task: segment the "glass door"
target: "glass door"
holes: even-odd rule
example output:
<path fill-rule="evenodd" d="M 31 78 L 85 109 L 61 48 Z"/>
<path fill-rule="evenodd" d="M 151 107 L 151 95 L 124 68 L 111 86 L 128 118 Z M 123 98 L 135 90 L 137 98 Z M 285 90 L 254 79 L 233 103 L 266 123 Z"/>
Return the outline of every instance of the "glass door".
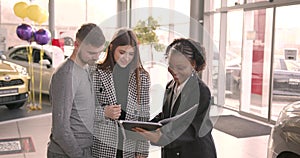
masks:
<path fill-rule="evenodd" d="M 270 9 L 265 9 L 246 11 L 244 13 L 243 45 L 242 52 L 242 58 L 240 76 L 240 80 L 239 87 L 241 91 L 240 106 L 240 111 L 243 112 L 248 113 L 262 117 L 268 119 L 269 92 L 270 94 L 270 81 L 271 59 L 272 33 L 273 17 L 273 8 L 268 8 Z"/>
<path fill-rule="evenodd" d="M 227 14 L 227 28 L 226 43 L 225 62 L 225 67 L 223 71 L 225 71 L 225 84 L 225 106 L 232 109 L 237 110 L 239 110 L 240 104 L 240 83 L 241 59 L 242 42 L 243 26 L 243 10 L 239 10 L 235 11 L 229 12 Z"/>
<path fill-rule="evenodd" d="M 300 46 L 300 22 L 295 15 L 300 15 L 300 5 L 295 5 L 291 6 L 285 6 L 276 8 L 275 30 L 274 41 L 274 47 L 273 70 L 273 88 L 271 110 L 271 119 L 276 120 L 282 108 L 289 103 L 293 102 L 300 99 L 300 56 L 299 52 Z"/>

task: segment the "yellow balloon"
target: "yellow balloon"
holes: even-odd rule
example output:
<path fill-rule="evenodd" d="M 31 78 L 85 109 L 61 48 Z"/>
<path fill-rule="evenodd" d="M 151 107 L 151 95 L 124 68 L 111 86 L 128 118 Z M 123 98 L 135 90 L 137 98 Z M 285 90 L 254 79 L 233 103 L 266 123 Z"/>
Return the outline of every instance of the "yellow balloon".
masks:
<path fill-rule="evenodd" d="M 43 10 L 41 10 L 41 13 L 39 17 L 36 22 L 41 25 L 43 23 L 47 21 L 48 20 L 48 16 L 49 16 L 47 11 Z"/>
<path fill-rule="evenodd" d="M 14 11 L 15 15 L 23 19 L 27 17 L 27 7 L 28 7 L 27 3 L 23 2 L 19 2 L 15 4 L 13 10 L 14 8 Z"/>
<path fill-rule="evenodd" d="M 27 15 L 29 19 L 35 22 L 37 22 L 37 21 L 41 15 L 41 8 L 37 5 L 31 5 L 27 7 Z"/>

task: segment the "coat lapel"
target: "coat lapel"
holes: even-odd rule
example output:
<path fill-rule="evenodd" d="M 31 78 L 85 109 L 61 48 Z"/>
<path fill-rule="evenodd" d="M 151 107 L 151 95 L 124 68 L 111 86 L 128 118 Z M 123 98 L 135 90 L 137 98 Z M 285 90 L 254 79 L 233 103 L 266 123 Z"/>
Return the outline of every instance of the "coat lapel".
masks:
<path fill-rule="evenodd" d="M 127 99 L 126 116 L 125 120 L 130 120 L 134 119 L 135 115 L 137 115 L 140 110 L 140 106 L 142 105 L 138 105 L 137 100 L 137 95 L 136 82 L 135 73 L 131 73 L 129 76 L 128 94 Z"/>
<path fill-rule="evenodd" d="M 102 79 L 104 89 L 106 89 L 108 93 L 106 94 L 109 95 L 110 100 L 109 104 L 116 104 L 117 102 L 115 90 L 114 85 L 112 73 L 108 70 L 104 71 L 102 70 L 98 70 L 100 74 L 101 77 L 102 75 L 103 81 Z"/>
<path fill-rule="evenodd" d="M 171 117 L 170 116 L 170 108 L 172 103 L 172 99 L 173 91 L 175 84 L 176 83 L 172 80 L 170 84 L 167 87 L 165 94 L 163 109 L 164 114 L 165 118 Z"/>
<path fill-rule="evenodd" d="M 171 113 L 171 117 L 175 116 L 177 112 L 181 102 L 181 93 L 180 93 L 175 102 L 173 106 L 172 112 Z"/>
<path fill-rule="evenodd" d="M 191 76 L 183 88 L 181 92 L 177 98 L 174 104 L 173 109 L 171 115 L 172 116 L 176 116 L 174 115 L 179 114 L 189 109 L 188 102 L 191 102 L 192 97 L 194 99 L 194 102 L 198 103 L 199 102 L 198 97 L 193 97 L 194 96 L 199 96 L 199 89 L 197 80 L 197 76 L 196 78 L 194 74 L 193 76 Z M 174 85 L 173 89 L 175 87 Z"/>

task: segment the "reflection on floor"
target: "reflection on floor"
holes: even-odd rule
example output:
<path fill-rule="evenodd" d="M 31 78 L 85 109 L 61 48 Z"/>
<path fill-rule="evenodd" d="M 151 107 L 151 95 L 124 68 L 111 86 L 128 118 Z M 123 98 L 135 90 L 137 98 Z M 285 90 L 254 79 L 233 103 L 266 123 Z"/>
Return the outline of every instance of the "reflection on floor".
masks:
<path fill-rule="evenodd" d="M 259 95 L 255 95 L 253 94 L 252 93 L 250 101 L 249 99 L 250 104 L 243 103 L 242 102 L 243 106 L 241 106 L 241 110 L 245 112 L 260 116 L 260 117 L 267 118 L 268 116 L 268 100 L 264 100 L 264 103 L 262 103 L 263 98 Z M 277 96 L 273 95 L 273 98 L 271 106 L 271 120 L 276 121 L 283 107 L 291 103 L 299 100 L 299 97 L 293 96 Z M 239 96 L 227 95 L 226 94 L 225 103 L 226 107 L 237 110 L 239 109 L 241 104 Z"/>
<path fill-rule="evenodd" d="M 51 114 L 43 114 L 45 115 L 35 116 L 21 120 L 5 122 L 0 122 L 0 139 L 18 138 L 29 137 L 31 138 L 35 148 L 35 152 L 28 152 L 12 154 L 4 155 L 0 155 L 0 158 L 45 158 L 46 156 L 47 143 L 49 139 L 49 135 L 51 127 Z M 267 149 L 268 135 L 253 137 L 241 138 L 237 138 L 214 129 L 213 134 L 217 150 L 218 158 L 266 158 Z M 149 158 L 160 158 L 160 147 L 151 146 Z M 221 115 L 235 114 L 229 111 L 223 110 Z"/>

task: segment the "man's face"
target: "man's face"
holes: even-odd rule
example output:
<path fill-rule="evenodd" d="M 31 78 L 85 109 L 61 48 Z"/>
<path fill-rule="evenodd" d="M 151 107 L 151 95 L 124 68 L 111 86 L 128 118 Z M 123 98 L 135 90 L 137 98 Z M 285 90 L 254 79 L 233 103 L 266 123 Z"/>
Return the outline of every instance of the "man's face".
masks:
<path fill-rule="evenodd" d="M 174 52 L 176 53 L 171 52 L 169 55 L 168 60 L 168 70 L 171 74 L 176 83 L 180 84 L 184 82 L 192 73 L 192 70 L 193 68 L 190 62 L 185 56 L 178 52 Z"/>
<path fill-rule="evenodd" d="M 79 47 L 79 50 L 77 56 L 78 60 L 80 61 L 82 65 L 88 64 L 89 65 L 94 65 L 99 58 L 100 53 L 103 51 L 104 45 L 103 45 L 99 47 L 95 47 L 89 44 L 81 43 Z"/>

